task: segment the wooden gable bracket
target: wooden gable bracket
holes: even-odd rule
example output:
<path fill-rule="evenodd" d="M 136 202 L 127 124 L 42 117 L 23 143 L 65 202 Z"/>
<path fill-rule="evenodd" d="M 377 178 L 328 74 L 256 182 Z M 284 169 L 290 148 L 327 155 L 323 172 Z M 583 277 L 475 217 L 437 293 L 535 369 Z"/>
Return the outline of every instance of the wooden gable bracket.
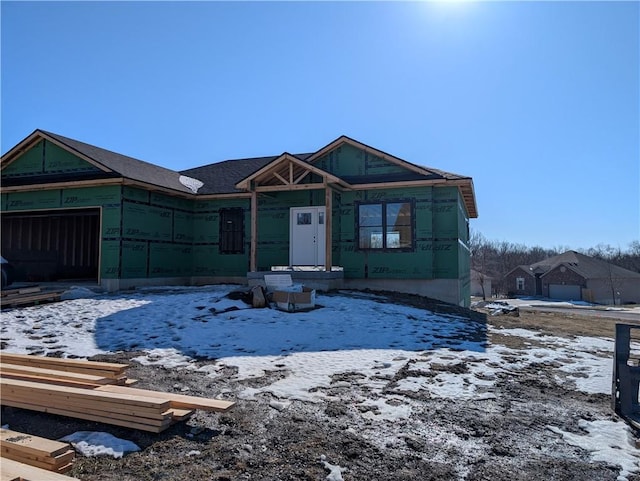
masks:
<path fill-rule="evenodd" d="M 341 190 L 352 188 L 349 184 L 343 180 L 288 153 L 285 153 L 247 178 L 236 184 L 236 188 L 254 192 L 268 192 L 294 190 L 303 190 L 320 189 L 330 184 Z M 321 177 L 321 181 L 310 183 L 301 182 L 311 174 L 315 174 Z"/>

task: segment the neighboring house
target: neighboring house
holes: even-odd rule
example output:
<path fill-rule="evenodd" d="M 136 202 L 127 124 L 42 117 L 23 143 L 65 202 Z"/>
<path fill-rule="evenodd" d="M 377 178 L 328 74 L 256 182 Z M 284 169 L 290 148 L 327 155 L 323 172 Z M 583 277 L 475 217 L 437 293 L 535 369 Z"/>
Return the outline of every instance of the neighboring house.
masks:
<path fill-rule="evenodd" d="M 177 172 L 52 133 L 36 130 L 2 157 L 2 254 L 13 262 L 24 280 L 90 279 L 110 290 L 153 284 L 200 284 L 220 282 L 244 283 L 274 269 L 313 270 L 332 278 L 334 287 L 388 289 L 421 294 L 462 305 L 469 305 L 470 285 L 469 218 L 477 217 L 473 179 L 413 164 L 344 136 L 312 153 L 231 160 Z"/>
<path fill-rule="evenodd" d="M 602 260 L 593 258 L 573 251 L 569 251 L 528 266 L 518 266 L 507 273 L 504 280 L 509 295 L 516 296 L 540 296 L 553 299 L 565 300 L 584 301 L 606 304 L 640 303 L 640 273 L 633 272 Z"/>
<path fill-rule="evenodd" d="M 470 274 L 471 278 L 471 286 L 470 291 L 472 296 L 487 298 L 492 298 L 492 278 L 485 274 L 476 270 L 472 269 L 471 270 Z"/>

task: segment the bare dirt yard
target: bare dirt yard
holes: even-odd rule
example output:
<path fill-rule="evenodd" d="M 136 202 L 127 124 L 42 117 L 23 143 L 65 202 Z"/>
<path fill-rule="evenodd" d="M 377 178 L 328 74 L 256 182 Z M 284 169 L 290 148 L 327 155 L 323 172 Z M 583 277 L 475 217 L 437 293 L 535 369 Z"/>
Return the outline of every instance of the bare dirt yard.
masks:
<path fill-rule="evenodd" d="M 190 420 L 176 424 L 160 435 L 12 408 L 3 408 L 2 422 L 14 430 L 55 439 L 75 431 L 104 431 L 136 443 L 142 450 L 120 458 L 79 456 L 70 475 L 86 480 L 124 481 L 167 480 L 368 480 L 495 480 L 616 480 L 620 477 L 638 481 L 640 476 L 595 456 L 586 448 L 567 441 L 563 433 L 578 437 L 585 433 L 585 423 L 620 421 L 611 410 L 609 395 L 584 393 L 558 374 L 558 365 L 545 360 L 517 365 L 519 354 L 546 344 L 544 335 L 537 341 L 527 337 L 500 334 L 499 329 L 525 329 L 560 337 L 570 344 L 580 336 L 613 338 L 615 319 L 594 319 L 577 314 L 520 311 L 520 317 L 498 316 L 446 306 L 419 297 L 397 295 L 393 302 L 469 317 L 469 323 L 487 324 L 487 345 L 511 351 L 515 368 L 485 375 L 492 382 L 486 391 L 457 399 L 433 395 L 429 391 L 409 389 L 404 381 L 418 377 L 434 377 L 444 370 L 454 374 L 469 372 L 479 362 L 471 356 L 449 364 L 432 362 L 426 370 L 410 359 L 391 376 L 379 375 L 380 391 L 372 391 L 358 381 L 363 374 L 346 371 L 332 380 L 324 401 L 305 402 L 297 399 L 284 404 L 265 392 L 248 399 L 239 395 L 248 388 L 260 388 L 287 374 L 281 371 L 265 372 L 263 376 L 237 379 L 232 367 L 212 379 L 199 370 L 174 370 L 130 361 L 141 352 L 124 352 L 93 357 L 94 361 L 129 362 L 128 377 L 141 380 L 137 387 L 238 400 L 236 407 L 224 414 L 197 412 Z M 397 408 L 406 400 L 411 401 L 411 415 L 396 418 L 380 416 L 386 406 Z M 378 404 L 381 392 L 392 395 Z M 475 377 L 482 378 L 482 369 L 475 369 Z M 212 361 L 199 360 L 196 364 L 203 366 Z"/>

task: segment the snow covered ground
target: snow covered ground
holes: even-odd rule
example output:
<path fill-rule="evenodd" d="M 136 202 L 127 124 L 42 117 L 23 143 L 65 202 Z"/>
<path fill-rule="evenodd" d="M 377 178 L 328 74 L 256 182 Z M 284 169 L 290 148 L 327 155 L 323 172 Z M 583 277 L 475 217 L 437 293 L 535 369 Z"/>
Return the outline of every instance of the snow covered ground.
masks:
<path fill-rule="evenodd" d="M 460 317 L 432 313 L 422 309 L 385 302 L 383 297 L 352 292 L 317 296 L 318 309 L 303 313 L 288 313 L 273 309 L 255 309 L 226 297 L 237 286 L 210 286 L 198 288 L 153 288 L 112 295 L 97 295 L 83 288 L 69 291 L 62 302 L 3 311 L 0 340 L 6 352 L 42 354 L 61 353 L 65 356 L 88 357 L 98 353 L 139 350 L 146 353 L 136 361 L 176 369 L 198 370 L 215 379 L 225 367 L 237 367 L 237 379 L 259 378 L 274 372 L 273 381 L 248 387 L 236 395 L 248 401 L 268 394 L 275 409 L 283 409 L 296 400 L 307 403 L 327 402 L 348 392 L 354 405 L 361 406 L 362 416 L 373 421 L 410 421 L 420 402 L 412 394 L 428 394 L 430 398 L 450 399 L 491 400 L 494 383 L 501 373 L 514 373 L 535 365 L 550 366 L 558 382 L 579 392 L 608 394 L 611 390 L 612 339 L 582 337 L 569 339 L 522 329 L 495 329 Z M 565 432 L 557 426 L 548 426 L 549 432 L 573 446 L 579 446 L 590 452 L 594 461 L 602 460 L 621 468 L 621 479 L 639 470 L 640 459 L 626 424 L 608 419 L 584 420 L 580 434 Z M 523 339 L 526 349 L 517 349 L 489 341 L 491 334 Z M 383 388 L 402 369 L 409 369 L 392 391 Z M 389 429 L 383 442 L 387 446 L 404 433 Z M 196 363 L 193 358 L 212 360 L 207 363 Z"/>

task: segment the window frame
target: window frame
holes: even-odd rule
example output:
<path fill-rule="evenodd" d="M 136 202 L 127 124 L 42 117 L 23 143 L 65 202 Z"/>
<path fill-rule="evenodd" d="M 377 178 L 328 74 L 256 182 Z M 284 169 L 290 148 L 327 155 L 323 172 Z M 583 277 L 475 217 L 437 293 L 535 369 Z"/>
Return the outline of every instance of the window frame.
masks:
<path fill-rule="evenodd" d="M 244 209 L 241 207 L 232 207 L 228 208 L 223 208 L 219 209 L 219 253 L 223 255 L 236 255 L 245 253 L 245 234 Z M 225 224 L 230 221 L 239 223 L 235 226 L 230 230 L 224 230 Z M 229 231 L 232 236 L 232 241 L 227 241 Z M 240 237 L 238 241 L 237 236 Z"/>
<path fill-rule="evenodd" d="M 415 199 L 387 199 L 385 200 L 361 201 L 355 201 L 355 222 L 356 250 L 360 251 L 383 252 L 415 252 L 416 248 L 415 208 Z M 387 221 L 388 212 L 387 207 L 390 204 L 409 204 L 410 208 L 410 222 L 408 226 L 410 230 L 410 245 L 406 247 L 400 247 L 396 248 L 387 246 L 388 236 L 389 233 Z M 361 206 L 376 206 L 381 206 L 382 212 L 382 247 L 361 247 L 360 239 L 362 227 L 368 227 L 360 225 L 360 210 Z"/>
<path fill-rule="evenodd" d="M 525 289 L 525 278 L 523 277 L 516 277 L 516 290 L 520 291 L 524 291 Z"/>

